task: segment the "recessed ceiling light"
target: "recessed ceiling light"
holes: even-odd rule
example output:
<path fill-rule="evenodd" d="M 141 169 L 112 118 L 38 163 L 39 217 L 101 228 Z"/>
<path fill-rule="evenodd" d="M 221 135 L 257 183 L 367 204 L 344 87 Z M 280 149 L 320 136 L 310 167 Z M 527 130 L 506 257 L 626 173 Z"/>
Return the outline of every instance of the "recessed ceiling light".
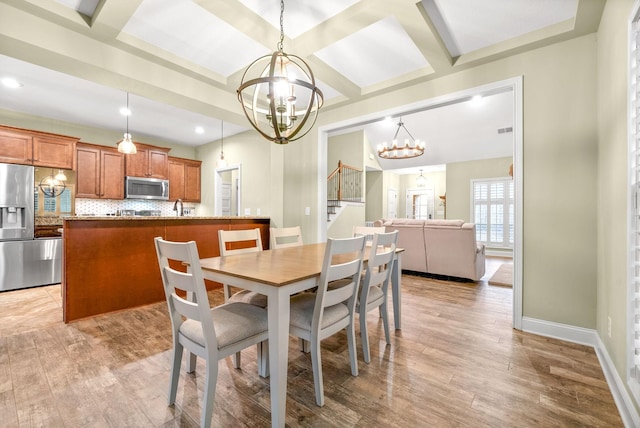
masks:
<path fill-rule="evenodd" d="M 4 77 L 1 81 L 4 86 L 8 88 L 14 89 L 19 88 L 23 86 L 24 85 L 14 78 L 8 77 Z"/>
<path fill-rule="evenodd" d="M 131 110 L 126 107 L 121 107 L 119 111 L 121 115 L 126 116 L 130 116 L 131 114 Z"/>
<path fill-rule="evenodd" d="M 474 95 L 471 99 L 471 105 L 474 106 L 478 106 L 482 105 L 483 101 L 483 97 L 480 95 Z"/>
<path fill-rule="evenodd" d="M 203 127 L 199 126 L 198 125 L 195 129 L 195 132 L 198 134 L 203 134 L 205 131 Z"/>

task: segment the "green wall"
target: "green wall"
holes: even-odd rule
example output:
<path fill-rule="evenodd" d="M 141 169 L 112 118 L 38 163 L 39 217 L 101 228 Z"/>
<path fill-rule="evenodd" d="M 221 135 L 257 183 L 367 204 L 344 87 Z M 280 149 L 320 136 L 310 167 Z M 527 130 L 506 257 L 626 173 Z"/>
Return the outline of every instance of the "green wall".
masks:
<path fill-rule="evenodd" d="M 597 276 L 597 331 L 620 376 L 627 383 L 627 340 L 634 333 L 627 330 L 628 314 L 627 295 L 627 190 L 627 49 L 628 45 L 627 24 L 633 5 L 633 0 L 608 0 L 605 6 L 598 33 L 597 91 L 598 109 L 597 119 L 598 131 L 598 181 L 595 189 L 597 196 L 595 208 L 598 215 L 596 234 L 598 243 Z M 607 316 L 611 318 L 611 338 L 608 334 Z M 636 409 L 640 408 L 636 402 Z"/>

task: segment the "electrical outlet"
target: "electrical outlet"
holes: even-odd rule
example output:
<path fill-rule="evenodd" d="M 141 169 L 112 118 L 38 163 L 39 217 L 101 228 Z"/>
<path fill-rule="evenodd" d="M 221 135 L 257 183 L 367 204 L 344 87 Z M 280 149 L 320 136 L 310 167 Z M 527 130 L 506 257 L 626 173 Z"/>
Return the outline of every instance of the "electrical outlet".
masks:
<path fill-rule="evenodd" d="M 608 337 L 611 338 L 612 332 L 612 322 L 610 316 L 608 316 L 607 319 L 608 320 L 607 331 Z"/>

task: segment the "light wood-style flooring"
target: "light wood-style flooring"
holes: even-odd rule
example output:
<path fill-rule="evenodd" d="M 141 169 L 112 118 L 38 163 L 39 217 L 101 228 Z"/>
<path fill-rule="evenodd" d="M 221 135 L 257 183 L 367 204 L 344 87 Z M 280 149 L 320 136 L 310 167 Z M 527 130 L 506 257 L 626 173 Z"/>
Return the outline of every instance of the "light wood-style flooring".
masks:
<path fill-rule="evenodd" d="M 359 376 L 351 377 L 346 337 L 341 333 L 322 342 L 322 354 L 326 405 L 320 409 L 315 403 L 310 355 L 301 353 L 296 340 L 290 340 L 287 409 L 288 427 L 564 427 L 568 426 L 621 427 L 622 423 L 594 351 L 588 347 L 515 331 L 511 326 L 512 288 L 489 286 L 487 280 L 498 267 L 500 260 L 488 265 L 487 275 L 478 283 L 460 283 L 403 274 L 403 330 L 392 333 L 392 345 L 385 345 L 382 324 L 374 310 L 368 317 L 372 348 L 372 363 L 364 364 L 359 340 Z M 0 427 L 193 427 L 199 423 L 204 367 L 199 359 L 195 376 L 182 373 L 175 407 L 166 406 L 171 341 L 170 326 L 165 302 L 67 324 L 62 323 L 60 285 L 0 293 Z M 221 361 L 214 410 L 213 427 L 269 427 L 269 380 L 258 377 L 254 348 L 243 352 L 242 370 L 234 369 L 229 359 Z M 209 292 L 212 305 L 223 301 L 221 289 Z"/>

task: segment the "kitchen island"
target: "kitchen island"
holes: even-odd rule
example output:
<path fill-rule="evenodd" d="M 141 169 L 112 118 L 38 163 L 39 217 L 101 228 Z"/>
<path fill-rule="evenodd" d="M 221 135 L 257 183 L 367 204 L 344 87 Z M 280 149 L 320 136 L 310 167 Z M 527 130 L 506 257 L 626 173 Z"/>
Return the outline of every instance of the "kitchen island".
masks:
<path fill-rule="evenodd" d="M 92 316 L 165 300 L 153 239 L 158 236 L 174 241 L 196 241 L 201 258 L 219 256 L 218 229 L 233 230 L 260 228 L 263 246 L 268 249 L 270 218 L 266 217 L 132 217 L 108 216 L 104 217 L 68 217 L 63 220 L 63 256 L 62 279 L 63 319 L 65 323 Z M 216 285 L 207 283 L 208 289 Z"/>

